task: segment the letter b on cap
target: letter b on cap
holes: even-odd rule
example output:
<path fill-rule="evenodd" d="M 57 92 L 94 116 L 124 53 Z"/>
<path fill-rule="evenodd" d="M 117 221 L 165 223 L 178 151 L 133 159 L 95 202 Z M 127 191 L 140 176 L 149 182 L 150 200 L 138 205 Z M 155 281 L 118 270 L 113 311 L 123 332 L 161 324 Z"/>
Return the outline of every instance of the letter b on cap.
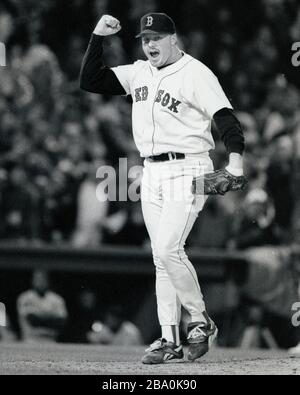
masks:
<path fill-rule="evenodd" d="M 6 66 L 6 53 L 5 44 L 1 42 L 0 43 L 0 66 Z"/>
<path fill-rule="evenodd" d="M 152 26 L 153 22 L 153 17 L 152 16 L 148 16 L 147 19 L 146 27 L 148 27 Z"/>
<path fill-rule="evenodd" d="M 6 314 L 5 305 L 2 303 L 0 303 L 0 326 L 6 326 Z"/>

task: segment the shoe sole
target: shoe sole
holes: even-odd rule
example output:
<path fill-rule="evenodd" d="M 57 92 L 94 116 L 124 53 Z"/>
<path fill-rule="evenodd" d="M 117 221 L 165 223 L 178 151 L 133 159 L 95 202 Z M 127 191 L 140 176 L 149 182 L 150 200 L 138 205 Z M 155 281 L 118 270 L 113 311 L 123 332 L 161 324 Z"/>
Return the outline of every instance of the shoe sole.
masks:
<path fill-rule="evenodd" d="M 158 361 L 153 361 L 155 360 L 149 361 L 145 361 L 141 360 L 142 363 L 148 365 L 162 364 L 179 363 L 183 361 L 184 361 L 184 357 L 180 358 L 173 358 L 168 360 Z"/>
<path fill-rule="evenodd" d="M 155 362 L 148 362 L 140 361 L 144 364 L 147 365 L 151 365 L 166 364 L 170 364 L 172 363 L 177 364 L 175 363 L 180 363 L 184 362 L 184 358 L 178 359 L 177 358 L 175 359 L 176 358 L 169 360 L 165 361 Z"/>
<path fill-rule="evenodd" d="M 141 361 L 144 364 L 159 364 L 172 363 L 176 363 L 181 361 L 184 359 L 184 355 L 182 352 L 182 356 L 174 356 L 173 354 L 169 353 L 167 353 L 166 355 L 165 353 L 163 360 L 162 359 L 154 358 L 154 355 L 149 354 L 144 356 Z M 167 355 L 170 357 L 166 359 L 165 358 Z"/>
<path fill-rule="evenodd" d="M 214 333 L 210 336 L 209 335 L 208 342 L 208 349 L 205 353 L 198 357 L 194 358 L 189 358 L 189 353 L 187 357 L 187 358 L 189 362 L 193 362 L 197 359 L 202 357 L 206 354 L 207 354 L 213 343 L 217 337 L 218 335 L 218 329 L 216 326 L 216 329 Z"/>

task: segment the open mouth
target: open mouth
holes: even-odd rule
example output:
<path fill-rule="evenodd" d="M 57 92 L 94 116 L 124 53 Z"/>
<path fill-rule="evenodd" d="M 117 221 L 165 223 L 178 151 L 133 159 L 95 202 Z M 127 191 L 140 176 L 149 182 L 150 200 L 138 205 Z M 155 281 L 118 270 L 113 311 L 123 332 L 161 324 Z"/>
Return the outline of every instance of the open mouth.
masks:
<path fill-rule="evenodd" d="M 156 58 L 159 56 L 159 51 L 150 51 L 150 54 L 151 58 L 155 59 Z"/>

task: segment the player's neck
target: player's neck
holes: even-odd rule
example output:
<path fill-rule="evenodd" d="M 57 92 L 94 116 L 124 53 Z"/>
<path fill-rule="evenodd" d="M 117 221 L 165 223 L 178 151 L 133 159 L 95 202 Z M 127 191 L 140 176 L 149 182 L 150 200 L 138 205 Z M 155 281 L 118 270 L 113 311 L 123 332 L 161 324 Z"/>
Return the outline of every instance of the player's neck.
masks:
<path fill-rule="evenodd" d="M 175 63 L 181 59 L 184 55 L 184 53 L 178 48 L 170 58 L 167 63 L 160 67 L 158 67 L 159 70 L 163 68 L 171 65 Z"/>

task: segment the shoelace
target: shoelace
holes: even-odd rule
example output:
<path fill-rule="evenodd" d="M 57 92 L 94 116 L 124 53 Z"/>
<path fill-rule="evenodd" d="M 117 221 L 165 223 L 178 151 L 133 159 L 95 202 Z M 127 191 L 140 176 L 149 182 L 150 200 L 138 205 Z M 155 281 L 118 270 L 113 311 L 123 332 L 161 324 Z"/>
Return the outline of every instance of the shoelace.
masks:
<path fill-rule="evenodd" d="M 193 339 L 198 337 L 199 335 L 205 337 L 207 337 L 207 332 L 206 334 L 200 326 L 197 326 L 193 329 L 192 329 L 188 336 L 189 339 Z"/>

